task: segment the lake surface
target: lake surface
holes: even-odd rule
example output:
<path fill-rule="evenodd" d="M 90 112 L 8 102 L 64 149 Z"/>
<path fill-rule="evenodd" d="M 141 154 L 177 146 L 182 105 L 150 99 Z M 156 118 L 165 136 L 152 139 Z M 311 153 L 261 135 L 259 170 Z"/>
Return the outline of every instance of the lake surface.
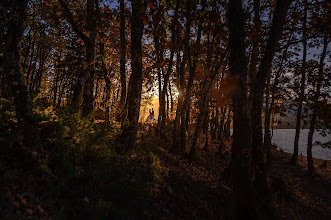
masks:
<path fill-rule="evenodd" d="M 281 148 L 284 152 L 293 153 L 294 140 L 295 134 L 295 129 L 278 129 L 273 131 L 272 143 L 276 145 L 278 147 L 277 149 Z M 326 160 L 331 160 L 331 149 L 327 148 L 322 148 L 321 146 L 317 145 L 313 145 L 312 151 L 313 157 Z M 308 136 L 309 129 L 302 129 L 300 133 L 299 144 L 299 155 L 301 154 L 304 156 L 308 155 L 307 154 L 307 150 Z M 317 141 L 324 143 L 331 140 L 331 136 L 329 133 L 326 137 L 321 136 L 316 130 L 313 137 L 313 144 Z"/>
<path fill-rule="evenodd" d="M 293 153 L 294 144 L 295 130 L 296 129 L 278 129 L 273 131 L 272 143 L 276 145 L 278 150 L 282 149 L 284 152 Z M 331 160 L 331 149 L 327 148 L 324 148 L 318 145 L 313 145 L 312 152 L 313 157 L 315 158 L 327 160 Z M 299 141 L 299 155 L 307 156 L 307 151 L 308 135 L 309 129 L 301 129 Z M 313 144 L 317 141 L 319 141 L 323 143 L 327 142 L 331 140 L 331 134 L 329 134 L 325 137 L 321 136 L 318 131 L 314 132 L 313 140 Z M 231 128 L 231 136 L 233 130 Z"/>

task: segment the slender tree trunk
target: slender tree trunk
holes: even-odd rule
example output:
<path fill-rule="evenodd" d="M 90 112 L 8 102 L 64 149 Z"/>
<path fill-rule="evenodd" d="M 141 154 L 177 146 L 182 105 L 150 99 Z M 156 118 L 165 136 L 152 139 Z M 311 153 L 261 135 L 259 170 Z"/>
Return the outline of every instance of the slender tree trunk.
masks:
<path fill-rule="evenodd" d="M 308 171 L 310 175 L 314 175 L 315 171 L 313 163 L 312 153 L 313 139 L 314 131 L 317 120 L 318 113 L 320 106 L 319 102 L 321 85 L 323 80 L 324 70 L 324 62 L 326 55 L 328 43 L 328 37 L 326 33 L 323 40 L 323 50 L 320 59 L 318 76 L 317 80 L 316 93 L 315 91 L 313 110 L 312 116 L 311 118 L 309 131 L 308 138 L 307 157 L 308 167 Z"/>
<path fill-rule="evenodd" d="M 124 153 L 131 149 L 135 145 L 136 136 L 138 128 L 138 123 L 140 107 L 142 86 L 142 58 L 143 54 L 142 49 L 142 40 L 144 25 L 142 19 L 145 13 L 145 6 L 143 1 L 137 0 L 132 1 L 131 36 L 131 65 L 132 73 L 129 82 L 129 88 L 127 98 L 128 107 L 127 122 L 123 124 L 123 131 L 121 137 L 123 146 L 116 150 L 120 153 Z"/>
<path fill-rule="evenodd" d="M 208 137 L 208 130 L 209 120 L 208 107 L 208 103 L 207 105 L 207 109 L 205 113 L 205 120 L 204 124 L 205 132 L 205 146 L 204 144 L 203 150 L 207 151 L 208 149 L 209 142 Z M 196 149 L 195 149 L 196 147 L 193 148 L 193 143 L 192 146 L 190 153 L 190 158 L 193 159 L 196 157 Z"/>
<path fill-rule="evenodd" d="M 268 111 L 266 111 L 266 120 L 265 124 L 266 128 L 265 133 L 269 130 L 269 134 L 268 141 L 265 141 L 264 145 L 267 152 L 267 162 L 270 163 L 272 158 L 271 143 L 272 136 L 273 132 L 273 122 L 272 118 L 273 108 L 275 102 L 275 98 L 279 81 L 279 76 L 280 78 L 283 69 L 283 65 L 285 61 L 287 58 L 287 54 L 288 48 L 286 48 L 283 53 L 281 59 L 278 70 L 277 71 L 274 78 L 274 82 L 271 89 L 271 99 Z M 292 32 L 288 38 L 288 42 L 290 42 L 292 38 Z"/>
<path fill-rule="evenodd" d="M 182 114 L 181 114 L 183 107 L 183 103 L 185 84 L 185 66 L 190 55 L 189 52 L 190 28 L 191 30 L 191 0 L 187 0 L 186 5 L 186 23 L 185 34 L 184 45 L 185 49 L 183 52 L 183 56 L 179 71 L 180 82 L 179 89 L 178 102 L 176 111 L 176 115 L 174 123 L 173 136 L 173 142 L 172 151 L 182 155 L 186 154 L 186 150 L 180 143 L 180 139 L 181 135 L 177 135 L 180 133 L 180 123 L 183 122 Z"/>
<path fill-rule="evenodd" d="M 56 69 L 54 85 L 54 91 L 53 102 L 53 106 L 56 106 L 57 94 L 58 87 L 58 83 L 60 76 L 60 67 L 61 55 L 61 51 L 58 58 L 58 64 Z"/>
<path fill-rule="evenodd" d="M 232 111 L 231 107 L 229 107 L 227 119 L 224 125 L 223 134 L 223 138 L 226 139 L 230 139 L 230 132 L 231 116 L 231 111 Z"/>
<path fill-rule="evenodd" d="M 304 17 L 302 30 L 303 46 L 302 66 L 301 67 L 301 81 L 299 99 L 297 108 L 296 127 L 295 137 L 294 144 L 294 149 L 293 154 L 291 158 L 291 163 L 292 165 L 296 165 L 297 163 L 299 143 L 300 131 L 301 127 L 302 115 L 302 104 L 305 96 L 306 66 L 307 45 L 306 35 L 307 31 L 306 29 L 307 17 L 307 1 L 305 0 L 304 3 Z"/>
<path fill-rule="evenodd" d="M 232 97 L 234 117 L 233 118 L 233 129 L 232 162 L 231 168 L 232 170 L 233 195 L 234 201 L 234 211 L 236 219 L 258 219 L 255 202 L 254 189 L 252 185 L 252 179 L 250 174 L 251 152 L 251 128 L 249 104 L 247 96 L 247 63 L 245 55 L 245 42 L 244 44 L 245 35 L 244 22 L 245 24 L 244 11 L 241 4 L 241 0 L 229 0 L 229 7 L 228 15 L 229 23 L 229 45 L 231 52 L 230 51 L 229 63 L 230 75 L 237 80 L 237 87 Z"/>
<path fill-rule="evenodd" d="M 223 128 L 225 119 L 226 107 L 222 108 L 221 109 L 221 117 L 220 122 L 218 126 L 219 126 L 218 133 L 218 141 L 221 141 L 223 138 L 223 133 L 224 129 Z"/>
<path fill-rule="evenodd" d="M 122 109 L 123 107 L 122 111 L 126 111 L 124 110 L 126 95 L 126 67 L 125 69 L 126 61 L 126 43 L 125 24 L 125 7 L 124 0 L 120 0 L 120 74 L 121 86 L 121 90 L 120 105 Z"/>
<path fill-rule="evenodd" d="M 255 178 L 254 182 L 255 188 L 258 193 L 258 195 L 266 201 L 270 201 L 271 197 L 267 179 L 267 172 L 265 164 L 266 160 L 264 151 L 265 151 L 262 138 L 262 118 L 261 118 L 263 102 L 263 95 L 268 74 L 269 74 L 276 47 L 281 36 L 287 13 L 291 0 L 278 0 L 276 6 L 270 31 L 269 37 L 267 43 L 266 49 L 264 55 L 260 64 L 258 72 L 256 76 L 253 80 L 251 91 L 251 109 L 252 135 L 253 157 L 255 172 Z"/>
<path fill-rule="evenodd" d="M 11 88 L 14 99 L 16 114 L 18 121 L 19 127 L 22 132 L 23 136 L 23 144 L 31 150 L 35 150 L 37 146 L 35 145 L 39 144 L 39 137 L 37 131 L 37 127 L 33 119 L 32 105 L 30 95 L 28 91 L 27 86 L 21 72 L 20 61 L 20 45 L 24 30 L 25 26 L 26 18 L 26 13 L 28 0 L 13 0 L 13 9 L 11 12 L 11 16 L 8 22 L 8 30 L 7 39 L 4 50 L 3 61 L 3 69 L 6 76 L 8 82 Z"/>
<path fill-rule="evenodd" d="M 271 142 L 270 123 L 270 118 L 269 113 L 271 108 L 270 97 L 270 73 L 267 79 L 266 93 L 265 104 L 265 108 L 264 133 L 264 145 L 265 153 L 268 159 L 268 152 L 272 149 L 268 149 L 271 147 Z"/>
<path fill-rule="evenodd" d="M 188 82 L 186 89 L 185 96 L 182 109 L 181 110 L 180 115 L 181 122 L 180 141 L 180 148 L 185 150 L 186 153 L 186 128 L 185 124 L 186 120 L 186 117 L 188 117 L 187 112 L 188 107 L 191 100 L 192 87 L 193 85 L 196 72 L 196 66 L 198 59 L 198 55 L 200 51 L 200 43 L 203 27 L 203 22 L 202 19 L 198 26 L 197 36 L 194 53 L 193 54 L 193 62 L 190 56 L 188 58 L 189 72 L 190 74 Z M 207 0 L 203 0 L 202 3 L 201 14 L 205 11 L 206 1 Z M 188 47 L 188 51 L 190 50 Z"/>
<path fill-rule="evenodd" d="M 170 110 L 172 116 L 173 110 L 173 104 L 174 106 L 172 94 L 172 89 L 170 81 L 169 82 L 169 88 L 170 102 L 171 107 Z"/>

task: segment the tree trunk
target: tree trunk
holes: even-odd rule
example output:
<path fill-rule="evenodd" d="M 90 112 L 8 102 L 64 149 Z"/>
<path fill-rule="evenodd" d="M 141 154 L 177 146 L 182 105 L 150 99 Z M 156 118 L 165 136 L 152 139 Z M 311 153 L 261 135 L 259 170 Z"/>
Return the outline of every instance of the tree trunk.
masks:
<path fill-rule="evenodd" d="M 254 30 L 252 38 L 252 50 L 251 55 L 249 72 L 250 84 L 250 99 L 252 98 L 252 94 L 253 80 L 256 74 L 257 70 L 257 66 L 259 59 L 258 60 L 259 50 L 259 45 L 261 40 L 260 33 L 261 26 L 260 11 L 260 0 L 255 0 L 253 1 L 254 9 Z"/>
<path fill-rule="evenodd" d="M 185 150 L 186 153 L 186 128 L 185 123 L 187 119 L 185 118 L 189 117 L 187 114 L 187 110 L 189 106 L 189 104 L 191 100 L 192 87 L 193 85 L 196 72 L 196 66 L 198 59 L 198 55 L 200 51 L 200 42 L 202 33 L 203 25 L 202 27 L 203 21 L 201 20 L 198 26 L 197 37 L 195 47 L 193 54 L 193 62 L 190 56 L 188 57 L 189 73 L 189 77 L 188 84 L 187 84 L 183 106 L 180 113 L 181 124 L 180 139 L 180 148 Z M 202 1 L 201 15 L 204 11 L 205 13 L 206 0 Z M 189 47 L 188 49 L 186 50 L 190 51 Z M 189 44 L 185 45 L 189 46 Z M 190 31 L 187 32 L 190 33 Z"/>
<path fill-rule="evenodd" d="M 229 107 L 227 119 L 224 125 L 223 134 L 223 138 L 226 139 L 230 139 L 231 136 L 230 133 L 231 115 L 231 111 L 232 111 L 231 107 Z"/>
<path fill-rule="evenodd" d="M 164 76 L 163 89 L 161 89 L 160 100 L 160 108 L 159 115 L 160 121 L 159 128 L 160 136 L 161 138 L 165 138 L 165 128 L 166 120 L 165 101 L 165 96 L 168 94 L 167 89 L 169 82 L 170 73 L 172 72 L 173 60 L 175 51 L 176 31 L 176 25 L 178 14 L 179 0 L 176 0 L 176 6 L 174 15 L 172 20 L 171 29 L 171 35 L 172 33 L 171 40 L 171 45 L 169 62 L 167 71 L 165 75 Z"/>
<path fill-rule="evenodd" d="M 222 108 L 221 109 L 221 117 L 220 122 L 218 126 L 219 127 L 218 130 L 218 135 L 217 140 L 219 141 L 223 140 L 223 133 L 224 129 L 223 128 L 225 119 L 226 107 Z"/>
<path fill-rule="evenodd" d="M 87 72 L 88 72 L 86 81 L 85 82 L 85 86 L 83 92 L 83 100 L 82 117 L 84 117 L 90 114 L 93 110 L 94 98 L 93 94 L 94 84 L 94 66 L 95 48 L 96 28 L 97 24 L 95 14 L 95 0 L 87 0 L 87 25 L 89 33 L 89 44 L 86 44 L 86 62 L 88 63 Z"/>
<path fill-rule="evenodd" d="M 324 70 L 324 60 L 326 56 L 327 49 L 328 43 L 328 38 L 327 34 L 325 34 L 323 42 L 323 50 L 320 59 L 318 76 L 316 90 L 314 97 L 314 100 L 313 113 L 311 118 L 309 131 L 308 138 L 307 157 L 308 167 L 308 171 L 310 175 L 314 175 L 315 171 L 313 163 L 312 153 L 313 139 L 314 131 L 318 113 L 319 109 L 319 101 L 321 85 L 323 80 Z"/>
<path fill-rule="evenodd" d="M 191 27 L 191 0 L 187 0 L 186 7 L 186 23 L 185 34 L 184 45 L 185 49 L 183 52 L 183 56 L 180 67 L 179 71 L 180 83 L 178 91 L 179 92 L 178 99 L 177 107 L 176 111 L 176 115 L 174 123 L 173 136 L 173 142 L 172 151 L 178 154 L 183 155 L 186 153 L 186 149 L 182 146 L 180 144 L 180 135 L 178 135 L 180 132 L 180 123 L 183 122 L 181 113 L 183 108 L 183 103 L 185 84 L 185 66 L 190 55 L 189 50 L 190 31 Z"/>
<path fill-rule="evenodd" d="M 262 118 L 261 118 L 263 102 L 263 95 L 268 74 L 269 74 L 276 47 L 281 36 L 287 13 L 291 0 L 278 0 L 276 6 L 271 27 L 270 30 L 266 48 L 264 55 L 260 64 L 258 72 L 256 76 L 253 80 L 251 91 L 251 98 L 252 100 L 251 105 L 252 135 L 253 157 L 255 172 L 255 178 L 254 182 L 255 188 L 261 198 L 262 198 L 266 201 L 270 201 L 271 197 L 267 179 L 267 173 L 265 164 L 266 162 L 264 151 L 262 136 Z"/>
<path fill-rule="evenodd" d="M 237 80 L 237 87 L 232 97 L 234 117 L 233 118 L 233 138 L 231 166 L 232 172 L 233 193 L 235 218 L 238 219 L 258 219 L 254 195 L 254 189 L 252 185 L 252 179 L 250 175 L 251 147 L 251 129 L 250 114 L 247 95 L 247 63 L 245 55 L 245 35 L 244 22 L 245 24 L 244 12 L 241 4 L 241 0 L 230 0 L 229 3 L 228 19 L 229 31 L 229 44 L 230 50 L 229 65 L 230 75 Z"/>
<path fill-rule="evenodd" d="M 192 145 L 190 150 L 189 157 L 193 161 L 196 157 L 196 147 L 200 132 L 204 124 L 203 120 L 205 119 L 206 121 L 210 120 L 207 118 L 208 112 L 208 97 L 212 89 L 212 85 L 213 85 L 218 72 L 220 67 L 222 65 L 227 53 L 227 49 L 223 54 L 223 55 L 216 65 L 212 72 L 209 82 L 205 81 L 203 88 L 203 93 L 201 98 L 200 111 L 198 117 L 194 135 L 193 136 Z M 207 131 L 204 132 L 209 132 L 207 126 L 209 125 L 205 126 L 204 126 Z M 207 146 L 208 144 L 208 140 L 206 140 Z M 207 133 L 206 134 L 206 139 L 207 137 Z"/>
<path fill-rule="evenodd" d="M 126 43 L 125 24 L 125 7 L 124 0 L 120 0 L 120 73 L 121 89 L 120 106 L 122 113 L 120 114 L 123 114 L 125 105 L 126 93 L 126 67 L 125 69 L 126 61 Z M 120 119 L 123 120 L 123 117 Z"/>
<path fill-rule="evenodd" d="M 86 54 L 86 62 L 87 68 L 79 75 L 76 83 L 74 88 L 72 102 L 72 112 L 75 113 L 79 111 L 81 98 L 83 92 L 83 100 L 82 117 L 85 117 L 93 111 L 93 103 L 94 99 L 93 95 L 94 79 L 94 54 L 95 46 L 96 28 L 97 24 L 95 14 L 95 6 L 97 6 L 95 0 L 87 0 L 87 11 L 86 15 L 87 21 L 87 28 L 89 33 L 89 37 L 80 29 L 75 21 L 71 12 L 64 0 L 58 0 L 60 4 L 64 14 L 66 18 L 70 24 L 74 32 L 83 40 L 85 44 Z M 85 66 L 84 62 L 82 66 Z"/>
<path fill-rule="evenodd" d="M 127 120 L 123 125 L 123 131 L 121 137 L 123 146 L 116 150 L 120 153 L 125 153 L 133 147 L 135 143 L 138 127 L 138 123 L 140 107 L 142 86 L 142 55 L 143 57 L 142 48 L 142 39 L 144 26 L 142 18 L 143 18 L 145 11 L 145 7 L 143 2 L 139 0 L 132 1 L 131 36 L 131 65 L 132 73 L 129 82 L 129 88 L 127 96 L 128 109 Z"/>
<path fill-rule="evenodd" d="M 26 13 L 28 0 L 13 0 L 13 9 L 11 12 L 11 16 L 8 22 L 8 29 L 7 39 L 4 50 L 3 61 L 3 69 L 12 92 L 14 99 L 17 120 L 18 120 L 19 127 L 22 132 L 23 136 L 23 144 L 31 150 L 35 150 L 37 146 L 35 145 L 39 144 L 39 137 L 37 131 L 37 127 L 34 121 L 33 116 L 31 99 L 24 79 L 21 72 L 20 61 L 20 45 L 24 30 L 25 26 L 26 18 Z"/>
<path fill-rule="evenodd" d="M 270 117 L 269 113 L 271 108 L 270 95 L 270 73 L 267 79 L 266 93 L 265 104 L 265 108 L 264 133 L 264 147 L 266 156 L 268 159 L 269 162 L 268 154 L 269 150 L 271 153 L 271 148 L 270 150 L 271 145 L 271 141 L 270 124 Z"/>
<path fill-rule="evenodd" d="M 305 91 L 306 71 L 306 65 L 307 45 L 306 35 L 307 31 L 306 29 L 307 17 L 307 1 L 305 0 L 304 3 L 304 12 L 302 32 L 303 44 L 303 54 L 302 58 L 301 75 L 300 92 L 299 97 L 297 114 L 296 121 L 296 128 L 294 144 L 294 149 L 293 154 L 291 158 L 291 162 L 292 166 L 297 164 L 299 141 L 301 125 L 302 115 L 302 105 L 305 95 Z"/>

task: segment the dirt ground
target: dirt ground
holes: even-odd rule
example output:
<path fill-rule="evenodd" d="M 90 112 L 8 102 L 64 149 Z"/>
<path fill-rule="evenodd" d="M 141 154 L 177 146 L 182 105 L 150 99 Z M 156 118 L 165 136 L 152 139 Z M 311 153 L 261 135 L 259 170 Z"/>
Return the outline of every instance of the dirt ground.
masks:
<path fill-rule="evenodd" d="M 219 144 L 210 140 L 208 151 L 198 149 L 198 160 L 191 163 L 185 159 L 180 159 L 166 152 L 160 159 L 165 171 L 164 180 L 155 196 L 151 213 L 147 214 L 162 219 L 227 219 L 232 218 L 233 213 L 231 208 L 232 196 L 231 181 L 230 177 L 226 177 L 221 178 L 222 170 L 226 167 L 230 160 L 230 154 L 229 149 L 224 149 L 221 155 L 217 152 Z M 268 168 L 268 176 L 270 185 L 275 189 L 272 195 L 273 201 L 271 205 L 272 209 L 275 214 L 277 219 L 331 219 L 331 162 L 317 159 L 313 159 L 317 174 L 313 178 L 308 175 L 305 157 L 299 155 L 297 167 L 292 166 L 289 162 L 291 155 L 287 153 L 277 151 L 274 146 L 273 152 L 273 159 Z M 170 149 L 171 141 L 166 141 L 160 144 L 166 149 Z M 323 161 L 326 167 L 322 165 Z"/>

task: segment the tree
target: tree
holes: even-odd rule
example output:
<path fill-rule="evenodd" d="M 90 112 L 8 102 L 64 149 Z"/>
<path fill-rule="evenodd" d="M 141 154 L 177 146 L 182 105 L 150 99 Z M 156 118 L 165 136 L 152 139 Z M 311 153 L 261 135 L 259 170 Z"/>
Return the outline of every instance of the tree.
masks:
<path fill-rule="evenodd" d="M 273 15 L 273 20 L 270 29 L 266 47 L 256 75 L 253 80 L 252 84 L 251 93 L 251 109 L 252 135 L 253 157 L 255 173 L 255 177 L 254 182 L 255 188 L 261 197 L 269 198 L 269 190 L 268 186 L 266 169 L 265 164 L 265 152 L 263 147 L 262 132 L 262 121 L 261 114 L 262 116 L 263 96 L 267 77 L 270 71 L 275 51 L 278 45 L 278 41 L 280 40 L 287 13 L 291 0 L 277 0 L 275 11 Z"/>
<path fill-rule="evenodd" d="M 304 39 L 302 43 L 303 45 L 303 53 L 302 57 L 301 76 L 300 91 L 297 109 L 296 128 L 295 138 L 294 143 L 294 149 L 293 154 L 291 158 L 291 163 L 296 166 L 298 155 L 298 147 L 300 134 L 302 115 L 302 106 L 305 95 L 306 74 L 306 67 L 307 47 L 307 42 L 306 37 L 307 39 L 307 10 L 308 8 L 307 4 L 307 0 L 304 0 L 304 12 L 302 28 L 302 38 Z"/>
<path fill-rule="evenodd" d="M 29 92 L 21 71 L 20 62 L 20 45 L 24 30 L 25 26 L 26 19 L 26 15 L 28 0 L 13 0 L 13 6 L 11 14 L 8 23 L 8 27 L 7 40 L 5 45 L 3 58 L 3 62 L 2 66 L 8 82 L 11 88 L 14 99 L 17 120 L 21 131 L 23 135 L 23 144 L 27 147 L 33 150 L 36 149 L 39 139 L 36 125 L 33 118 L 32 104 Z"/>
<path fill-rule="evenodd" d="M 127 92 L 126 89 L 126 67 L 125 69 L 126 61 L 126 41 L 125 24 L 126 20 L 125 11 L 125 7 L 124 0 L 120 0 L 120 72 L 121 90 L 120 105 L 122 110 L 121 115 L 122 113 L 121 121 L 123 118 L 123 112 L 125 112 L 124 108 L 126 99 Z"/>
<path fill-rule="evenodd" d="M 86 61 L 85 61 L 87 65 L 82 73 L 78 76 L 77 82 L 75 86 L 72 101 L 73 112 L 77 112 L 79 109 L 81 95 L 83 95 L 83 100 L 82 117 L 85 117 L 93 111 L 93 102 L 94 70 L 95 43 L 96 33 L 96 29 L 97 23 L 95 14 L 95 8 L 98 2 L 94 0 L 87 0 L 86 18 L 87 22 L 87 31 L 90 35 L 86 35 L 74 19 L 72 14 L 70 10 L 64 0 L 58 0 L 62 8 L 64 14 L 66 18 L 70 24 L 75 33 L 82 39 L 85 45 L 86 49 Z"/>
<path fill-rule="evenodd" d="M 126 121 L 123 125 L 123 130 L 120 138 L 122 145 L 116 150 L 120 153 L 124 153 L 131 149 L 135 142 L 138 128 L 138 123 L 140 107 L 142 86 L 142 58 L 143 54 L 142 49 L 142 39 L 144 27 L 143 18 L 146 9 L 145 2 L 138 0 L 134 0 L 132 3 L 131 31 L 131 67 L 132 71 L 129 82 L 129 88 L 127 96 L 128 110 Z"/>
<path fill-rule="evenodd" d="M 232 173 L 233 193 L 236 219 L 257 219 L 257 212 L 255 204 L 254 191 L 252 183 L 252 178 L 250 174 L 251 169 L 250 165 L 251 161 L 251 130 L 250 113 L 247 92 L 247 63 L 245 55 L 245 44 L 244 13 L 240 0 L 230 0 L 229 3 L 228 19 L 230 55 L 229 60 L 230 75 L 235 79 L 237 86 L 233 94 L 232 100 L 233 104 L 233 134 L 232 157 L 231 161 L 232 163 Z"/>
<path fill-rule="evenodd" d="M 319 100 L 321 91 L 321 87 L 324 76 L 324 61 L 326 56 L 328 43 L 329 43 L 327 34 L 325 32 L 325 35 L 323 39 L 323 48 L 322 53 L 320 57 L 318 72 L 318 76 L 316 84 L 316 90 L 314 96 L 313 112 L 311 117 L 309 130 L 308 139 L 307 155 L 308 169 L 309 174 L 312 175 L 316 172 L 315 171 L 313 163 L 312 152 L 313 138 L 317 116 L 320 106 Z"/>

